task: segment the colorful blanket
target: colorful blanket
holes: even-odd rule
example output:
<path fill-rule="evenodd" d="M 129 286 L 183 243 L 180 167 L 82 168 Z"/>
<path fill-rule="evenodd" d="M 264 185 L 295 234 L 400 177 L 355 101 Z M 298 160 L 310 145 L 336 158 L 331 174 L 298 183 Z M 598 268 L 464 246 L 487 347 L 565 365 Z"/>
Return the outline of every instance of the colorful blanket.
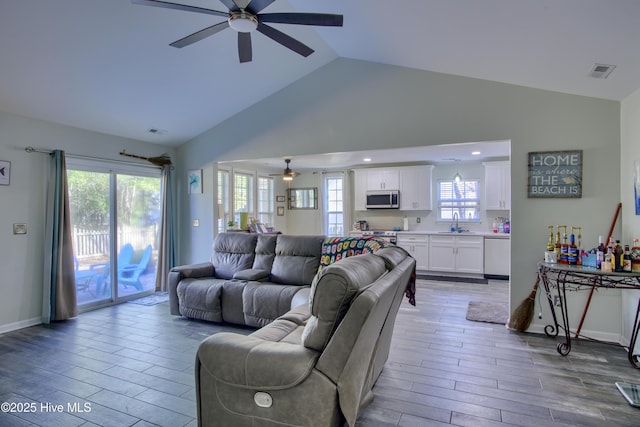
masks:
<path fill-rule="evenodd" d="M 380 249 L 387 247 L 397 246 L 396 245 L 375 237 L 335 237 L 325 239 L 322 246 L 322 254 L 318 271 L 331 264 L 345 257 L 370 253 L 374 253 Z M 415 291 L 416 275 L 414 270 L 406 290 L 405 294 L 408 299 L 410 304 L 415 306 Z"/>

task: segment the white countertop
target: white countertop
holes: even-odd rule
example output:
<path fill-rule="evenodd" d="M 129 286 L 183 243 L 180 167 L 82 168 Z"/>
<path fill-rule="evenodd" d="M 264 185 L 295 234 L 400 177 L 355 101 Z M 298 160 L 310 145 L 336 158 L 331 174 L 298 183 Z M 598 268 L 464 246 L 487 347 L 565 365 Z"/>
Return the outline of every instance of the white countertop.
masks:
<path fill-rule="evenodd" d="M 446 236 L 450 235 L 473 236 L 481 236 L 486 238 L 505 239 L 510 239 L 510 233 L 495 233 L 488 231 L 474 231 L 459 233 L 445 232 L 441 230 L 425 231 L 421 230 L 417 230 L 413 231 L 409 230 L 410 231 L 398 231 L 397 233 L 399 236 L 404 234 L 417 235 L 441 235 Z"/>

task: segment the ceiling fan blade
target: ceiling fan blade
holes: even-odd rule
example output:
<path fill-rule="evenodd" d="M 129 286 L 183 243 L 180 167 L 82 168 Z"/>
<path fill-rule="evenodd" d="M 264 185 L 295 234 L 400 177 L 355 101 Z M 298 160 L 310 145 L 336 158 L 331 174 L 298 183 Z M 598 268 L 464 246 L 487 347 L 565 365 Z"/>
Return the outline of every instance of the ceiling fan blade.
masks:
<path fill-rule="evenodd" d="M 240 10 L 240 8 L 234 0 L 218 0 L 223 4 L 231 11 L 232 11 L 236 12 Z"/>
<path fill-rule="evenodd" d="M 219 23 L 201 30 L 183 38 L 172 43 L 169 45 L 177 48 L 181 48 L 187 46 L 217 33 L 224 29 L 229 27 L 228 21 L 224 21 Z"/>
<path fill-rule="evenodd" d="M 275 41 L 299 54 L 305 57 L 309 56 L 314 50 L 304 44 L 280 31 L 274 28 L 259 22 L 257 29 L 260 32 Z"/>
<path fill-rule="evenodd" d="M 264 9 L 274 2 L 276 0 L 251 0 L 246 8 L 247 10 L 253 14 L 256 14 Z"/>
<path fill-rule="evenodd" d="M 303 25 L 326 26 L 343 26 L 343 15 L 316 13 L 268 13 L 258 15 L 258 19 L 260 22 L 294 24 Z"/>
<path fill-rule="evenodd" d="M 250 33 L 238 32 L 238 52 L 240 63 L 244 63 L 252 61 L 252 50 L 251 35 Z"/>
<path fill-rule="evenodd" d="M 158 0 L 130 0 L 135 4 L 157 7 L 172 9 L 177 10 L 194 12 L 212 15 L 217 16 L 228 17 L 230 13 L 215 10 L 192 6 L 181 4 L 174 3 Z"/>

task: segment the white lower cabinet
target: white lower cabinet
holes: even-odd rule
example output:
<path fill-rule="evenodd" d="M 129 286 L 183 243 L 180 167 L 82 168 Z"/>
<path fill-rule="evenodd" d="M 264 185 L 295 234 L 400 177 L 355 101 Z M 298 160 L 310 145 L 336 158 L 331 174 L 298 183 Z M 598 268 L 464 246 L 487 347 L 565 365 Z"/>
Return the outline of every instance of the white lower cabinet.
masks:
<path fill-rule="evenodd" d="M 452 273 L 483 274 L 484 270 L 484 257 L 483 236 L 469 236 L 431 235 L 429 240 L 428 257 L 429 271 Z"/>
<path fill-rule="evenodd" d="M 416 269 L 425 271 L 428 270 L 429 254 L 429 236 L 425 234 L 399 234 L 397 237 L 397 246 L 399 246 L 406 250 L 416 261 Z"/>

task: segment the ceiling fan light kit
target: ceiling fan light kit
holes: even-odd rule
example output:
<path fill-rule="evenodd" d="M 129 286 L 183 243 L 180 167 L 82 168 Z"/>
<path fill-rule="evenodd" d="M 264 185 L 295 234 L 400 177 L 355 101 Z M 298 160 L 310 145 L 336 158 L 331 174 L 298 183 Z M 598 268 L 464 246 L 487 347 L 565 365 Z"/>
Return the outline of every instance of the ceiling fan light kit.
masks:
<path fill-rule="evenodd" d="M 241 63 L 252 61 L 252 54 L 251 33 L 256 30 L 267 37 L 304 57 L 308 56 L 314 52 L 310 47 L 265 23 L 271 23 L 320 26 L 343 26 L 343 16 L 335 14 L 315 13 L 272 13 L 260 14 L 260 12 L 276 0 L 250 0 L 245 6 L 242 0 L 219 0 L 222 4 L 228 8 L 227 12 L 159 0 L 130 0 L 135 4 L 192 12 L 222 17 L 227 19 L 205 28 L 172 43 L 170 45 L 177 48 L 182 48 L 204 39 L 230 27 L 238 33 L 238 56 Z"/>
<path fill-rule="evenodd" d="M 258 20 L 255 16 L 248 13 L 243 10 L 239 12 L 231 12 L 228 21 L 230 27 L 237 32 L 244 33 L 249 33 L 257 29 L 258 25 Z"/>

